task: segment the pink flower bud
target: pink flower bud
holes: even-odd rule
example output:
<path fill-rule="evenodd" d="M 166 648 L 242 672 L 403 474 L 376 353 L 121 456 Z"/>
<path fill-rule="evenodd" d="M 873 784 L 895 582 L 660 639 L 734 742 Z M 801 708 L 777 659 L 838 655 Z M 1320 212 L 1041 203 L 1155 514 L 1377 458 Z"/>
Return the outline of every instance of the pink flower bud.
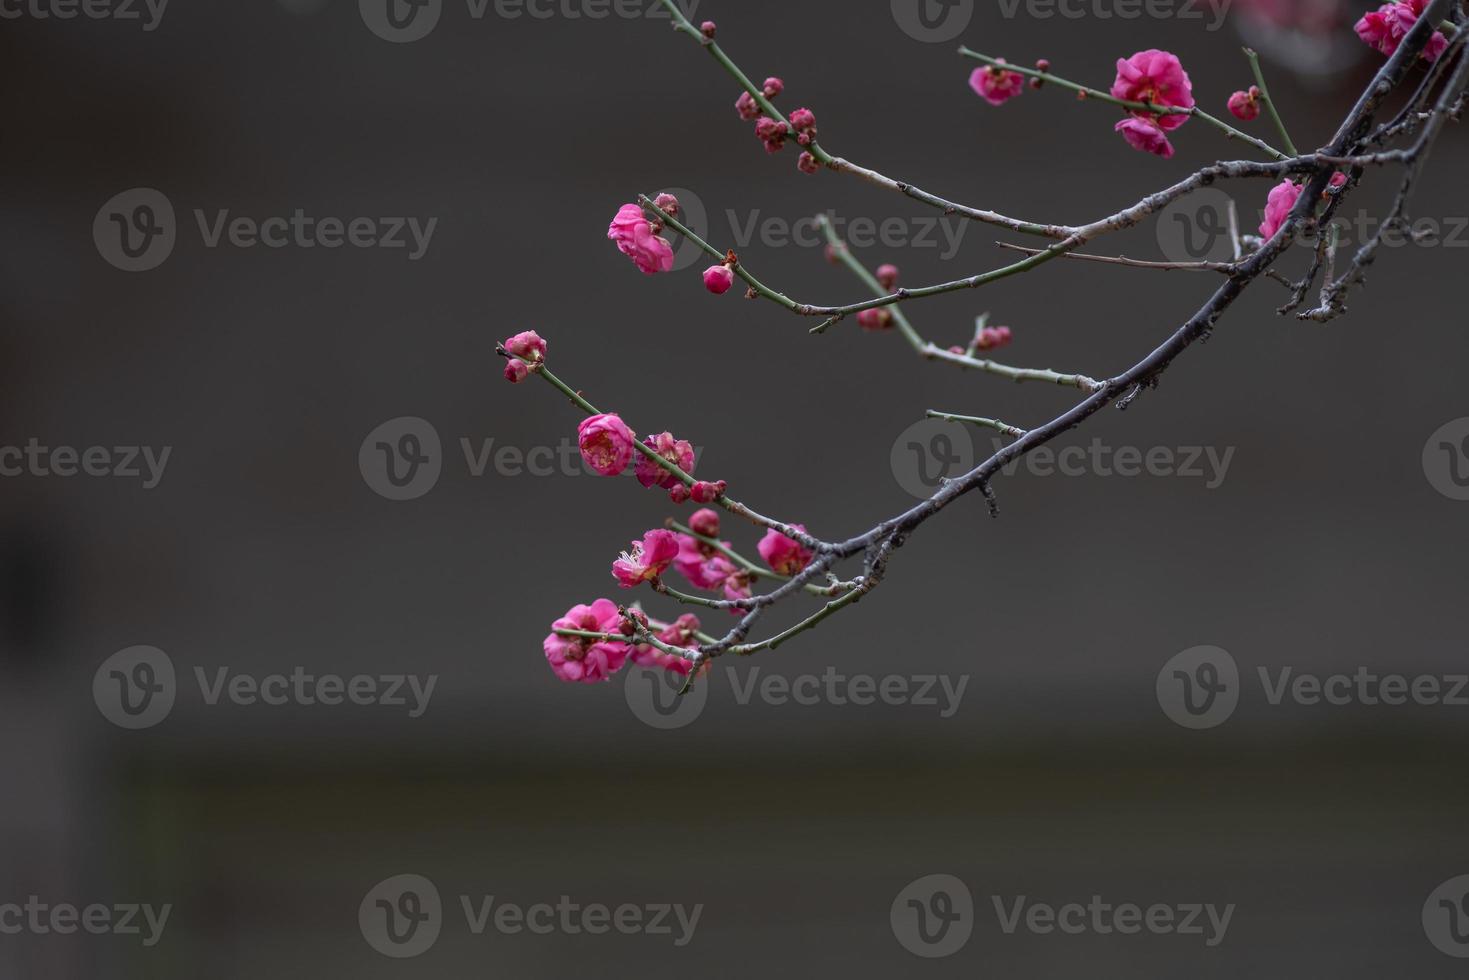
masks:
<path fill-rule="evenodd" d="M 798 159 L 798 170 L 803 173 L 810 175 L 815 174 L 819 172 L 820 166 L 814 156 L 808 151 L 802 153 Z"/>
<path fill-rule="evenodd" d="M 527 378 L 530 372 L 528 365 L 518 358 L 512 358 L 507 361 L 504 371 L 504 378 L 512 384 L 519 384 Z"/>
<path fill-rule="evenodd" d="M 528 331 L 516 335 L 506 340 L 503 345 L 510 353 L 530 361 L 538 361 L 543 360 L 547 352 L 547 343 L 534 331 Z"/>
<path fill-rule="evenodd" d="M 900 275 L 898 267 L 892 264 L 882 264 L 876 271 L 876 277 L 881 286 L 886 290 L 890 292 L 894 291 L 897 287 Z"/>
<path fill-rule="evenodd" d="M 787 123 L 762 116 L 757 122 L 755 129 L 758 138 L 766 141 L 785 138 L 789 131 Z"/>
<path fill-rule="evenodd" d="M 720 496 L 720 492 L 716 484 L 701 481 L 694 484 L 691 491 L 691 495 L 694 502 L 700 504 L 707 504 L 712 503 Z"/>
<path fill-rule="evenodd" d="M 715 38 L 717 31 L 717 25 L 712 19 L 701 23 L 701 32 L 703 36 L 711 40 Z"/>
<path fill-rule="evenodd" d="M 747 121 L 753 121 L 759 119 L 762 114 L 761 108 L 749 92 L 743 92 L 736 101 L 736 108 L 741 119 Z"/>
<path fill-rule="evenodd" d="M 765 80 L 763 87 L 763 93 L 765 98 L 773 100 L 783 92 L 784 88 L 784 83 L 779 77 L 770 77 Z"/>
<path fill-rule="evenodd" d="M 1252 121 L 1260 115 L 1260 107 L 1258 98 L 1259 92 L 1257 87 L 1252 86 L 1249 91 L 1237 91 L 1228 98 L 1228 108 L 1231 114 L 1242 121 Z"/>
<path fill-rule="evenodd" d="M 673 195 L 665 192 L 659 194 L 655 199 L 655 205 L 662 211 L 671 216 L 676 218 L 680 211 L 680 205 L 678 199 Z"/>
<path fill-rule="evenodd" d="M 825 248 L 824 252 L 826 260 L 833 265 L 841 264 L 841 251 L 845 246 L 834 246 L 829 244 Z"/>
<path fill-rule="evenodd" d="M 880 331 L 888 329 L 892 326 L 892 315 L 886 308 L 870 308 L 859 312 L 857 318 L 859 326 L 866 331 Z"/>
<path fill-rule="evenodd" d="M 733 285 L 735 276 L 732 270 L 726 265 L 721 264 L 709 267 L 703 274 L 703 280 L 707 290 L 716 295 L 721 295 L 727 292 Z"/>
<path fill-rule="evenodd" d="M 696 511 L 690 518 L 689 526 L 696 534 L 710 538 L 717 538 L 720 530 L 720 514 L 708 508 Z"/>
<path fill-rule="evenodd" d="M 984 327 L 978 334 L 974 345 L 978 350 L 987 351 L 997 349 L 1005 346 L 1013 341 L 1013 333 L 1009 327 Z"/>
<path fill-rule="evenodd" d="M 669 489 L 669 496 L 672 503 L 676 505 L 681 505 L 689 500 L 691 495 L 690 489 L 681 483 L 679 483 Z"/>
<path fill-rule="evenodd" d="M 634 450 L 635 435 L 616 414 L 603 414 L 584 419 L 578 427 L 579 447 L 584 460 L 594 471 L 603 476 L 617 476 L 625 470 L 631 460 Z"/>
<path fill-rule="evenodd" d="M 814 115 L 808 108 L 800 108 L 791 113 L 789 118 L 792 126 L 798 131 L 811 129 L 815 127 L 816 123 Z"/>

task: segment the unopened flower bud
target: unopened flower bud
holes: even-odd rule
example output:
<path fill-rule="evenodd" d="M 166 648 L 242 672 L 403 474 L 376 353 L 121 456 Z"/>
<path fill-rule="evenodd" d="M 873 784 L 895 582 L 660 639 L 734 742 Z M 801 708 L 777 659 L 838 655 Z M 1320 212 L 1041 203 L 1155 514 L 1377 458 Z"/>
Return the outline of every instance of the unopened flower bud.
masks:
<path fill-rule="evenodd" d="M 749 92 L 743 92 L 737 100 L 736 107 L 741 119 L 747 121 L 753 121 L 760 118 L 762 111 L 759 105 Z"/>
<path fill-rule="evenodd" d="M 898 267 L 892 264 L 883 264 L 876 269 L 875 277 L 884 289 L 890 292 L 894 291 L 897 287 L 900 275 Z"/>
<path fill-rule="evenodd" d="M 797 166 L 802 173 L 809 174 L 817 174 L 820 168 L 816 158 L 809 151 L 801 153 Z"/>
<path fill-rule="evenodd" d="M 691 490 L 691 496 L 694 502 L 700 504 L 706 504 L 713 503 L 720 494 L 716 484 L 701 481 L 694 484 Z"/>
<path fill-rule="evenodd" d="M 707 508 L 696 511 L 690 518 L 689 527 L 696 534 L 710 538 L 717 538 L 720 530 L 720 515 L 716 512 Z"/>
<path fill-rule="evenodd" d="M 886 308 L 870 308 L 859 312 L 857 318 L 859 326 L 863 329 L 869 331 L 880 331 L 888 329 L 892 326 L 892 315 Z"/>
<path fill-rule="evenodd" d="M 688 488 L 681 483 L 678 483 L 668 490 L 670 499 L 674 504 L 682 504 L 689 500 L 691 494 Z"/>
<path fill-rule="evenodd" d="M 814 115 L 808 108 L 800 108 L 790 114 L 790 123 L 797 130 L 807 130 L 815 127 L 816 123 Z"/>
<path fill-rule="evenodd" d="M 504 372 L 505 379 L 513 384 L 519 384 L 527 378 L 530 372 L 528 365 L 518 358 L 512 358 L 507 361 Z"/>
<path fill-rule="evenodd" d="M 703 277 L 704 283 L 708 291 L 716 295 L 721 295 L 727 292 L 733 285 L 735 276 L 731 268 L 726 265 L 721 264 L 712 266 L 705 270 Z"/>
<path fill-rule="evenodd" d="M 702 23 L 701 28 L 701 32 L 705 38 L 714 39 L 717 31 L 717 26 L 715 22 L 711 20 L 707 20 Z"/>
<path fill-rule="evenodd" d="M 784 89 L 784 81 L 777 77 L 770 77 L 765 80 L 763 87 L 763 94 L 768 99 L 774 99 L 780 95 Z"/>
<path fill-rule="evenodd" d="M 677 199 L 674 195 L 665 192 L 659 194 L 655 199 L 655 205 L 661 210 L 670 216 L 677 217 L 680 210 L 680 205 Z"/>

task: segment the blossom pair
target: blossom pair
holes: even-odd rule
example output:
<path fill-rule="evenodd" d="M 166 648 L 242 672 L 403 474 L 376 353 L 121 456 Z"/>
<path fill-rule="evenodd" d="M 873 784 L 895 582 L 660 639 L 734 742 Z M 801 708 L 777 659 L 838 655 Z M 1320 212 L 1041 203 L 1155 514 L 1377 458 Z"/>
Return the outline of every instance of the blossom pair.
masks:
<path fill-rule="evenodd" d="M 1195 105 L 1191 80 L 1176 55 L 1157 49 L 1149 49 L 1117 61 L 1117 74 L 1110 93 L 1114 99 L 1143 104 L 1146 108 L 1130 108 L 1127 117 L 1114 127 L 1133 148 L 1167 158 L 1174 156 L 1174 149 L 1166 134 L 1186 124 L 1191 112 L 1159 110 L 1192 110 Z M 1005 67 L 1002 58 L 997 64 L 976 69 L 970 76 L 970 87 L 992 105 L 1001 105 L 1023 92 L 1024 76 Z M 1046 72 L 1049 63 L 1038 63 L 1039 71 Z"/>
<path fill-rule="evenodd" d="M 632 461 L 637 441 L 636 435 L 616 413 L 603 413 L 586 418 L 578 425 L 578 446 L 584 461 L 598 474 L 604 476 L 620 476 Z M 645 488 L 658 487 L 671 490 L 682 485 L 682 481 L 673 472 L 657 463 L 652 457 L 657 457 L 686 473 L 692 473 L 695 465 L 694 448 L 688 441 L 676 439 L 669 431 L 642 440 L 649 454 L 639 453 L 634 473 Z"/>

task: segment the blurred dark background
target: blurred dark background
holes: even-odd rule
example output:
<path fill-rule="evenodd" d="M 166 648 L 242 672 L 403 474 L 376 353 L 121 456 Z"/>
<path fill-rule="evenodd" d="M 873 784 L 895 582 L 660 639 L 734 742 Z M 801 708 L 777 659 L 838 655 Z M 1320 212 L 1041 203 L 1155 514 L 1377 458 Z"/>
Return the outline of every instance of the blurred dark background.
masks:
<path fill-rule="evenodd" d="M 1037 425 L 1076 396 L 921 363 L 895 335 L 863 335 L 850 321 L 820 337 L 775 305 L 706 294 L 695 262 L 675 275 L 644 278 L 604 239 L 607 220 L 638 193 L 678 187 L 705 207 L 713 243 L 829 210 L 846 222 L 931 219 L 920 205 L 836 174 L 798 175 L 793 150 L 768 158 L 731 107 L 739 90 L 696 46 L 647 16 L 502 15 L 446 0 L 434 31 L 411 44 L 384 41 L 352 0 L 169 4 L 160 22 L 21 16 L 0 21 L 7 259 L 0 266 L 0 447 L 171 447 L 162 480 L 21 473 L 0 479 L 0 902 L 172 904 L 161 943 L 114 935 L 0 935 L 0 977 L 30 978 L 891 975 L 1456 977 L 1463 968 L 1425 935 L 1424 900 L 1468 867 L 1465 706 L 1270 703 L 1256 672 L 1464 674 L 1464 537 L 1469 504 L 1439 491 L 1423 460 L 1433 433 L 1464 415 L 1464 138 L 1452 126 L 1422 180 L 1415 215 L 1444 224 L 1439 245 L 1386 250 L 1345 318 L 1323 326 L 1275 316 L 1284 291 L 1262 281 L 1130 411 L 1102 414 L 1063 445 L 1234 451 L 1225 479 L 1016 473 L 998 483 L 1001 520 L 969 498 L 916 534 L 874 596 L 781 651 L 717 670 L 692 724 L 647 724 L 645 675 L 574 688 L 552 677 L 538 644 L 568 606 L 616 592 L 607 567 L 625 543 L 673 512 L 662 495 L 569 472 L 473 475 L 461 445 L 558 449 L 575 436 L 575 411 L 545 386 L 504 384 L 494 343 L 525 328 L 548 337 L 557 373 L 646 432 L 669 428 L 702 447 L 701 470 L 759 509 L 842 539 L 911 504 L 892 461 L 895 441 L 931 407 Z M 1276 22 L 1176 18 L 1052 17 L 981 1 L 958 37 L 931 44 L 908 36 L 886 2 L 702 2 L 695 10 L 751 75 L 784 77 L 783 107 L 812 106 L 831 151 L 952 198 L 1039 220 L 1077 223 L 1109 213 L 1239 147 L 1195 122 L 1179 131 L 1172 162 L 1133 153 L 1111 131 L 1113 113 L 1046 90 L 993 110 L 969 92 L 958 43 L 1107 87 L 1115 59 L 1154 45 L 1178 52 L 1210 112 L 1250 81 L 1241 36 L 1263 47 L 1282 111 L 1303 148 L 1325 142 L 1379 61 L 1350 35 L 1351 3 L 1331 43 Z M 1106 375 L 1125 369 L 1202 304 L 1214 279 L 1070 263 L 912 306 L 918 328 L 942 344 L 966 342 L 981 311 L 1016 330 L 1009 362 Z M 665 935 L 471 935 L 457 895 L 520 903 L 703 903 L 696 936 L 679 949 Z M 1199 936 L 1004 933 L 991 902 L 1235 903 L 1227 938 L 1212 949 Z M 194 216 L 436 219 L 428 249 L 208 247 Z M 207 703 L 194 672 L 264 675 L 437 675 L 430 706 Z M 751 679 L 825 674 L 967 679 L 956 711 L 915 704 L 782 703 L 737 695 Z M 382 957 L 359 930 L 358 905 L 380 881 L 425 875 L 444 896 L 443 936 L 415 959 Z M 918 960 L 898 939 L 889 909 L 907 884 L 934 873 L 957 876 L 975 896 L 973 938 L 951 957 Z M 1196 731 L 1168 720 L 1154 687 L 1169 658 L 1203 644 L 1227 649 L 1241 672 L 1238 710 L 1220 726 Z M 100 712 L 92 681 L 108 657 L 141 644 L 165 651 L 177 672 L 177 704 L 152 728 L 125 731 Z M 105 260 L 92 228 L 106 202 L 134 188 L 157 189 L 176 211 L 176 246 L 156 269 L 127 273 Z M 426 419 L 441 440 L 439 481 L 417 500 L 386 500 L 358 464 L 368 433 L 402 416 Z M 852 302 L 863 288 L 821 252 L 763 237 L 739 247 L 755 274 L 806 302 Z M 909 285 L 948 280 L 1012 260 L 993 228 L 954 225 L 963 247 L 857 248 L 865 262 L 898 261 Z M 1149 226 L 1098 244 L 1098 250 L 1161 258 L 1158 234 Z M 1375 173 L 1345 210 L 1379 214 L 1396 177 Z M 1251 229 L 1269 184 L 1227 185 Z M 736 545 L 753 554 L 754 535 L 729 523 Z"/>

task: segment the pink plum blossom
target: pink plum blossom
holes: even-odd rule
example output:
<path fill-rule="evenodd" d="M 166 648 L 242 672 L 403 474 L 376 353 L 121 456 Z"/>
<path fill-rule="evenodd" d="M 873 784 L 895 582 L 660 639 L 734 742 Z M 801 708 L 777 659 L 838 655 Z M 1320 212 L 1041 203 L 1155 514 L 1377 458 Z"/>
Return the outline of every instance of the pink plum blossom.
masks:
<path fill-rule="evenodd" d="M 689 442 L 677 439 L 668 431 L 655 436 L 648 436 L 643 443 L 665 460 L 692 476 L 695 460 L 693 448 Z M 640 483 L 647 489 L 656 486 L 666 489 L 671 489 L 682 482 L 676 476 L 640 453 L 636 462 L 635 473 Z"/>
<path fill-rule="evenodd" d="M 995 66 L 984 66 L 975 69 L 970 75 L 969 85 L 973 91 L 994 106 L 999 106 L 1022 93 L 1024 89 L 1025 79 L 1021 74 Z"/>
<path fill-rule="evenodd" d="M 547 342 L 534 331 L 525 331 L 506 340 L 503 345 L 508 352 L 528 361 L 544 361 L 548 348 Z"/>
<path fill-rule="evenodd" d="M 1385 4 L 1376 11 L 1368 12 L 1355 24 L 1355 31 L 1363 41 L 1388 57 L 1395 53 L 1409 31 L 1426 9 L 1429 0 L 1404 0 Z M 1440 32 L 1434 32 L 1423 52 L 1423 57 L 1430 62 L 1436 61 L 1443 53 L 1448 43 L 1447 38 Z"/>
<path fill-rule="evenodd" d="M 529 376 L 530 370 L 525 362 L 517 358 L 512 358 L 507 361 L 504 371 L 504 378 L 512 384 L 519 384 Z"/>
<path fill-rule="evenodd" d="M 576 605 L 553 624 L 553 632 L 545 638 L 543 646 L 546 657 L 554 672 L 562 681 L 589 683 L 608 681 L 623 665 L 628 655 L 626 643 L 560 635 L 554 630 L 570 630 L 609 634 L 622 632 L 622 620 L 617 607 L 611 600 L 602 598 L 589 605 Z"/>
<path fill-rule="evenodd" d="M 779 574 L 793 576 L 805 568 L 811 562 L 813 555 L 812 551 L 786 535 L 772 529 L 762 538 L 757 547 L 761 556 L 771 568 Z M 804 534 L 806 530 L 804 525 L 790 525 Z"/>
<path fill-rule="evenodd" d="M 673 251 L 669 242 L 655 234 L 641 207 L 635 204 L 627 204 L 622 207 L 609 226 L 608 238 L 615 242 L 622 253 L 632 259 L 640 270 L 648 275 L 671 271 L 674 259 Z"/>
<path fill-rule="evenodd" d="M 762 114 L 762 110 L 757 102 L 749 92 L 742 92 L 736 102 L 736 109 L 741 119 L 747 121 L 754 121 L 760 118 Z"/>
<path fill-rule="evenodd" d="M 1151 153 L 1165 159 L 1171 158 L 1176 151 L 1162 129 L 1150 119 L 1130 117 L 1117 123 L 1114 129 L 1121 134 L 1131 147 L 1140 151 Z"/>
<path fill-rule="evenodd" d="M 698 589 L 713 590 L 721 588 L 726 580 L 736 570 L 731 561 L 712 547 L 688 535 L 678 535 L 679 552 L 673 563 L 677 571 Z"/>
<path fill-rule="evenodd" d="M 578 427 L 579 447 L 583 460 L 598 474 L 604 476 L 618 476 L 625 470 L 632 458 L 636 436 L 616 414 L 601 414 L 584 419 Z"/>
<path fill-rule="evenodd" d="M 641 541 L 632 542 L 631 550 L 623 553 L 613 564 L 612 573 L 623 589 L 630 589 L 660 577 L 678 557 L 680 548 L 679 540 L 673 532 L 662 529 L 648 531 Z"/>
<path fill-rule="evenodd" d="M 1303 188 L 1287 179 L 1283 181 L 1270 191 L 1262 223 L 1259 229 L 1262 238 L 1268 239 L 1274 236 L 1283 225 L 1298 200 Z"/>
<path fill-rule="evenodd" d="M 1190 80 L 1176 55 L 1156 49 L 1149 49 L 1117 61 L 1117 76 L 1110 91 L 1114 98 L 1176 108 L 1193 108 L 1195 104 Z M 1115 128 L 1134 148 L 1166 158 L 1173 156 L 1173 149 L 1165 134 L 1187 123 L 1189 116 L 1181 113 L 1153 113 L 1143 110 L 1134 110 L 1130 117 L 1117 124 Z"/>
<path fill-rule="evenodd" d="M 648 644 L 636 646 L 632 653 L 632 661 L 640 667 L 660 668 L 682 675 L 687 675 L 692 668 L 691 662 L 679 656 L 667 653 Z M 702 625 L 697 616 L 686 614 L 657 633 L 658 639 L 666 645 L 697 651 L 699 644 L 696 633 Z"/>

